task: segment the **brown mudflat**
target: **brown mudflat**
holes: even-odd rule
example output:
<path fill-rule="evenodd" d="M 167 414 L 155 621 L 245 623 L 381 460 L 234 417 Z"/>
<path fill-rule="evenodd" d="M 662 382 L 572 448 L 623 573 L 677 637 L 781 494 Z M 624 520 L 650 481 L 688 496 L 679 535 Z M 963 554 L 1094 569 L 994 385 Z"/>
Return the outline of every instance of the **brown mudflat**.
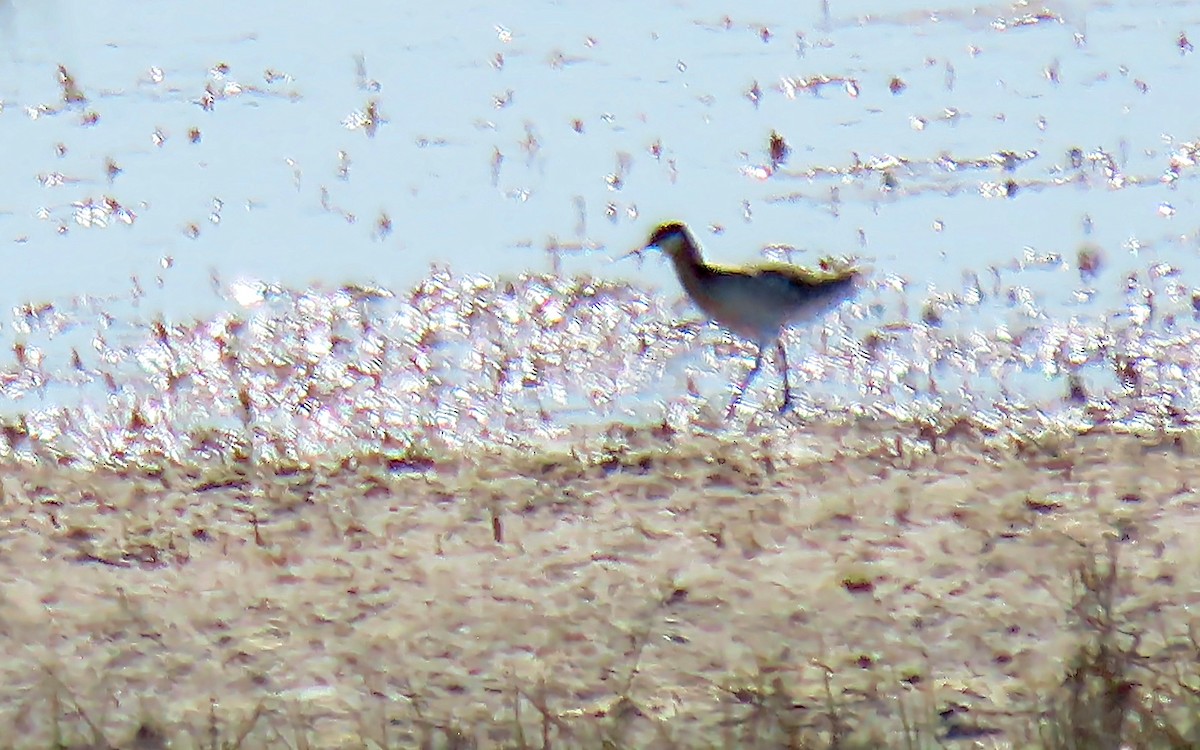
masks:
<path fill-rule="evenodd" d="M 1136 698 L 1168 689 L 1155 681 L 1198 677 L 1188 609 L 1200 604 L 1200 473 L 1195 435 L 1092 434 L 1001 441 L 968 431 L 931 442 L 909 428 L 862 424 L 849 427 L 811 427 L 785 437 L 693 436 L 620 428 L 562 451 L 360 457 L 327 467 L 167 466 L 155 471 L 86 470 L 12 463 L 2 469 L 2 618 L 6 657 L 0 664 L 0 725 L 5 746 L 87 745 L 142 746 L 282 746 L 280 737 L 300 738 L 311 747 L 361 746 L 364 739 L 388 746 L 541 746 L 543 734 L 562 746 L 705 747 L 856 739 L 868 746 L 902 746 L 906 737 L 1027 742 L 1094 635 L 1074 573 L 1100 549 L 1117 556 L 1121 628 L 1139 634 Z"/>

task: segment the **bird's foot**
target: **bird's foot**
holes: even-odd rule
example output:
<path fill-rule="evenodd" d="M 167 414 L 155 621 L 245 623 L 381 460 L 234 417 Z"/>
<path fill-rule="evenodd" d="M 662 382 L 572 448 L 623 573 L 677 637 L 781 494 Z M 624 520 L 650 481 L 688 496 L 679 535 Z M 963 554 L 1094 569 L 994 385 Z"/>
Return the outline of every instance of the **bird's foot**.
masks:
<path fill-rule="evenodd" d="M 787 414 L 793 407 L 793 402 L 790 393 L 785 393 L 783 400 L 778 413 L 781 415 Z"/>
<path fill-rule="evenodd" d="M 742 401 L 742 399 L 745 393 L 745 388 L 743 384 L 735 393 L 730 403 L 726 412 L 726 419 L 732 418 Z"/>

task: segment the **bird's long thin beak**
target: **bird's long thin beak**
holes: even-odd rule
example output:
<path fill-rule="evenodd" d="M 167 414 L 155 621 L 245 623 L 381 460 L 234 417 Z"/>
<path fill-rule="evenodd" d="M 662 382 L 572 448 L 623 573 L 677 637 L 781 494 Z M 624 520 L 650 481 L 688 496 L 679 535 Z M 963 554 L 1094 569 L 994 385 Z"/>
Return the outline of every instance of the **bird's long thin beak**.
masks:
<path fill-rule="evenodd" d="M 627 258 L 636 257 L 640 268 L 641 266 L 647 246 L 639 246 L 613 260 L 614 262 L 629 259 Z"/>

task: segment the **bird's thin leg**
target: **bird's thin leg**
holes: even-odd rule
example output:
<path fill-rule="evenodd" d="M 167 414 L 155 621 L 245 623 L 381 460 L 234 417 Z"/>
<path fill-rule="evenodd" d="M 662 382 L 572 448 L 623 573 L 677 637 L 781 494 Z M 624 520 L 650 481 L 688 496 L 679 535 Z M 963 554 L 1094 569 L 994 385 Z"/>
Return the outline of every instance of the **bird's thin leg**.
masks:
<path fill-rule="evenodd" d="M 757 374 L 761 368 L 763 356 L 761 344 L 756 355 L 755 363 L 736 390 L 733 398 L 727 411 L 727 418 L 732 415 L 751 382 Z"/>
<path fill-rule="evenodd" d="M 777 365 L 782 375 L 783 387 L 783 398 L 779 413 L 782 414 L 790 410 L 792 403 L 792 397 L 789 380 L 789 369 L 787 361 L 786 350 L 782 339 L 777 339 L 776 343 L 777 361 Z"/>

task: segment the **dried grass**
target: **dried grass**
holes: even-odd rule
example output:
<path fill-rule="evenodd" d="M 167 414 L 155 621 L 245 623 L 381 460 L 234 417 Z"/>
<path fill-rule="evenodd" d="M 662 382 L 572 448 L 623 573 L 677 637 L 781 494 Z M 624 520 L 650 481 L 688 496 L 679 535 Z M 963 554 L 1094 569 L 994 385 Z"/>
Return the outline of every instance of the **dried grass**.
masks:
<path fill-rule="evenodd" d="M 935 747 L 956 744 L 1058 748 L 1195 747 L 1200 655 L 1191 614 L 1200 599 L 1195 440 L 1101 432 L 1003 441 L 970 434 L 931 439 L 919 432 L 861 424 L 738 438 L 621 429 L 553 451 L 502 449 L 469 455 L 421 448 L 410 457 L 362 456 L 327 466 L 262 467 L 246 463 L 90 470 L 12 463 L 2 473 L 0 626 L 8 655 L 0 666 L 0 743 L 16 748 L 649 747 Z"/>

